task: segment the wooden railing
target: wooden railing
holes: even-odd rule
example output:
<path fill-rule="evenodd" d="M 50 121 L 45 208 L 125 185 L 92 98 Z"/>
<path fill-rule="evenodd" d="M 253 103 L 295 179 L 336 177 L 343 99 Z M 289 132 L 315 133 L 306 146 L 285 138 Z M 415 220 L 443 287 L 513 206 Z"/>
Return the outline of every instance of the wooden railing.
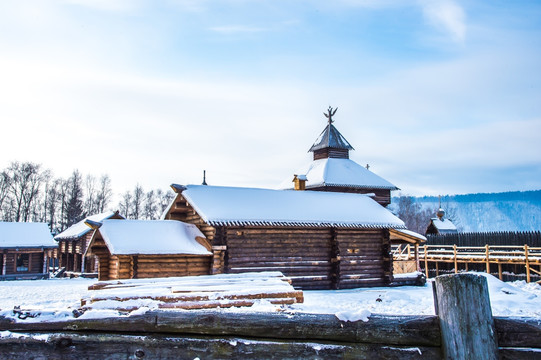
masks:
<path fill-rule="evenodd" d="M 429 271 L 428 263 L 432 262 L 436 263 L 436 270 L 438 263 L 454 263 L 454 273 L 459 273 L 459 264 L 465 264 L 465 270 L 468 270 L 468 264 L 486 264 L 486 273 L 490 273 L 490 264 L 497 264 L 499 278 L 502 279 L 502 264 L 524 265 L 527 281 L 531 282 L 531 273 L 541 275 L 541 247 L 533 247 L 526 245 L 520 246 L 488 245 L 482 246 L 433 245 L 426 245 L 419 247 L 419 258 L 424 264 L 425 272 L 428 279 Z M 405 261 L 414 259 L 414 252 L 410 245 L 397 245 L 392 248 L 393 261 Z M 540 269 L 535 269 L 531 266 L 536 266 Z"/>

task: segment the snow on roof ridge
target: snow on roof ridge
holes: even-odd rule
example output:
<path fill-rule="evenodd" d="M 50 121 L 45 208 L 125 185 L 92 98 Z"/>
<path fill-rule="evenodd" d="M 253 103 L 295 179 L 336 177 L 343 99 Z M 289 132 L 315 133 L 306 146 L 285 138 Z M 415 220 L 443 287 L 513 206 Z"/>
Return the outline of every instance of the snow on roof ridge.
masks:
<path fill-rule="evenodd" d="M 98 214 L 90 215 L 86 217 L 80 221 L 72 225 L 59 234 L 54 237 L 55 240 L 74 239 L 82 236 L 86 234 L 92 229 L 84 223 L 88 220 L 100 222 L 113 216 L 119 212 L 115 211 L 106 211 Z"/>
<path fill-rule="evenodd" d="M 381 189 L 398 190 L 399 188 L 385 179 L 362 166 L 350 159 L 336 158 L 326 158 L 322 159 L 313 160 L 306 164 L 295 173 L 305 173 L 308 179 L 306 183 L 306 189 L 323 186 L 340 186 L 356 188 L 370 188 Z M 280 189 L 289 189 L 293 188 L 289 181 L 283 181 L 279 186 Z"/>
<path fill-rule="evenodd" d="M 206 223 L 220 225 L 294 226 L 335 227 L 396 228 L 405 228 L 404 223 L 385 208 L 380 205 L 370 197 L 363 194 L 347 193 L 284 190 L 215 186 L 187 185 L 182 194 L 186 200 Z"/>

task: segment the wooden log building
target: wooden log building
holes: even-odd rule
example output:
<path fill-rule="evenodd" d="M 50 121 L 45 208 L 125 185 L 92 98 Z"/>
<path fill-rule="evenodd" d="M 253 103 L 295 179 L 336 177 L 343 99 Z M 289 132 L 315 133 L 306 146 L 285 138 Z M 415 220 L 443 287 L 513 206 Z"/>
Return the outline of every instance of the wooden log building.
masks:
<path fill-rule="evenodd" d="M 93 234 L 92 229 L 84 223 L 89 220 L 96 222 L 100 222 L 107 219 L 125 219 L 118 211 L 110 211 L 104 213 L 96 214 L 88 217 L 71 226 L 53 238 L 58 242 L 59 250 L 59 268 L 65 268 L 65 275 L 77 275 L 85 273 L 97 273 L 97 258 L 92 256 L 87 258 L 84 255 L 87 249 Z"/>
<path fill-rule="evenodd" d="M 426 235 L 440 235 L 455 234 L 459 232 L 456 227 L 451 220 L 445 217 L 445 211 L 440 207 L 436 214 L 438 216 L 431 219 L 426 231 Z"/>
<path fill-rule="evenodd" d="M 151 278 L 196 275 L 208 275 L 210 271 L 212 255 L 210 245 L 196 226 L 176 221 L 127 220 L 121 221 L 108 219 L 101 222 L 94 222 L 88 219 L 86 224 L 94 230 L 87 252 L 86 256 L 96 255 L 99 260 L 98 277 L 101 281 L 121 279 Z"/>
<path fill-rule="evenodd" d="M 6 222 L 0 222 L 0 270 L 1 268 L 0 280 L 36 279 L 49 277 L 49 263 L 55 259 L 58 246 L 52 236 L 46 223 Z"/>
<path fill-rule="evenodd" d="M 404 223 L 370 197 L 362 194 L 315 191 L 292 191 L 195 185 L 171 185 L 178 195 L 165 213 L 165 219 L 178 220 L 196 225 L 205 235 L 212 247 L 212 273 L 230 273 L 272 271 L 280 271 L 293 280 L 294 287 L 305 289 L 336 289 L 386 285 L 392 283 L 392 263 L 390 255 L 390 240 L 389 229 L 404 228 Z"/>
<path fill-rule="evenodd" d="M 393 271 L 390 229 L 405 229 L 404 223 L 384 207 L 390 203 L 390 192 L 399 188 L 349 159 L 349 151 L 354 149 L 334 126 L 332 118 L 337 110 L 330 107 L 325 115 L 329 122 L 309 151 L 313 153 L 313 161 L 281 185 L 280 190 L 223 187 L 188 185 L 171 185 L 178 195 L 164 215 L 164 219 L 174 219 L 197 225 L 206 236 L 213 248 L 212 273 L 226 273 L 279 270 L 292 279 L 294 286 L 304 289 L 334 289 L 390 285 L 393 281 Z M 395 231 L 394 238 L 411 242 L 413 237 Z"/>

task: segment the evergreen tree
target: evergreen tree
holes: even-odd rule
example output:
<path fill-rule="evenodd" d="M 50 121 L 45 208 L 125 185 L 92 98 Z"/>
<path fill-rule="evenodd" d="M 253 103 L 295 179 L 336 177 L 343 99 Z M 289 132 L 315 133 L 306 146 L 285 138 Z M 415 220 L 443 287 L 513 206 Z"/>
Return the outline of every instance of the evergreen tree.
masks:
<path fill-rule="evenodd" d="M 81 220 L 85 217 L 83 210 L 83 199 L 82 180 L 82 176 L 77 169 L 75 170 L 72 175 L 67 182 L 67 192 L 65 208 L 65 222 L 66 228 L 76 223 Z"/>

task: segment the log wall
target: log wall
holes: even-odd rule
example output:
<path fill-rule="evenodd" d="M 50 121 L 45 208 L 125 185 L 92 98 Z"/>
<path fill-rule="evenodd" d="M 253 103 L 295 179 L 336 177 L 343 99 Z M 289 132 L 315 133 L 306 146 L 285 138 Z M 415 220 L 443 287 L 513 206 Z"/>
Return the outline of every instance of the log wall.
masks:
<path fill-rule="evenodd" d="M 388 232 L 380 230 L 358 230 L 341 230 L 337 231 L 337 240 L 339 252 L 339 265 L 340 269 L 339 284 L 338 288 L 354 288 L 359 287 L 382 286 L 388 285 L 391 281 L 392 273 L 389 253 L 390 247 Z"/>
<path fill-rule="evenodd" d="M 389 254 L 389 235 L 383 230 L 317 228 L 262 228 L 228 227 L 216 240 L 227 244 L 224 262 L 224 272 L 231 273 L 261 271 L 280 271 L 292 280 L 294 287 L 304 289 L 332 289 L 374 286 L 382 286 L 390 283 L 391 269 Z"/>
<path fill-rule="evenodd" d="M 117 256 L 106 253 L 98 254 L 100 267 L 98 277 L 100 281 L 123 279 L 146 278 L 172 277 L 183 276 L 209 275 L 210 271 L 212 256 L 184 255 L 121 255 Z"/>
<path fill-rule="evenodd" d="M 8 251 L 6 254 L 6 262 L 5 267 L 6 271 L 6 275 L 18 274 L 24 275 L 25 273 L 34 274 L 38 274 L 43 273 L 43 260 L 44 252 L 14 251 Z M 28 254 L 28 271 L 17 271 L 16 266 L 16 259 L 19 254 Z"/>
<path fill-rule="evenodd" d="M 225 257 L 226 273 L 234 273 L 260 271 L 280 271 L 286 276 L 291 278 L 295 287 L 305 289 L 317 289 L 330 288 L 333 282 L 330 275 L 331 265 L 331 236 L 330 229 L 298 229 L 229 227 L 226 232 L 227 251 Z"/>

